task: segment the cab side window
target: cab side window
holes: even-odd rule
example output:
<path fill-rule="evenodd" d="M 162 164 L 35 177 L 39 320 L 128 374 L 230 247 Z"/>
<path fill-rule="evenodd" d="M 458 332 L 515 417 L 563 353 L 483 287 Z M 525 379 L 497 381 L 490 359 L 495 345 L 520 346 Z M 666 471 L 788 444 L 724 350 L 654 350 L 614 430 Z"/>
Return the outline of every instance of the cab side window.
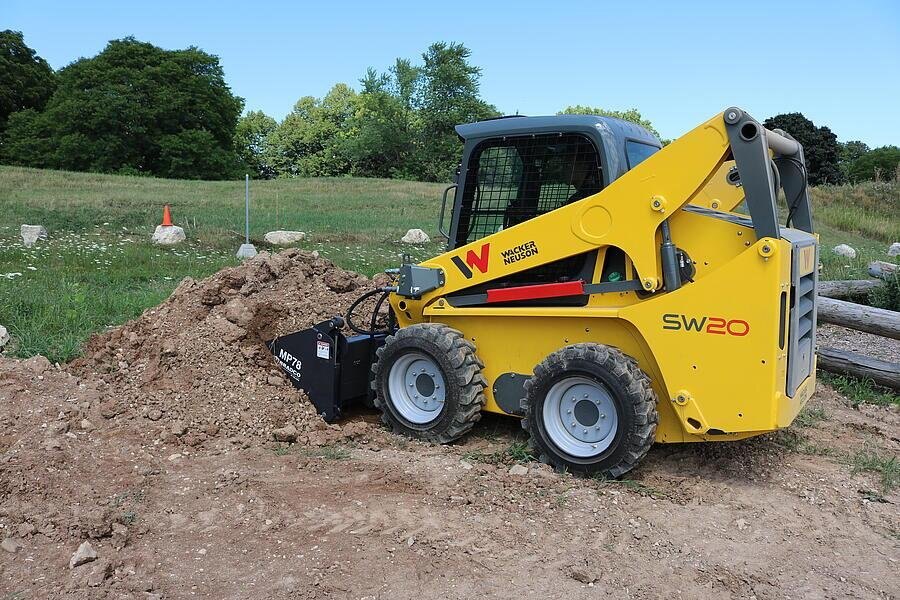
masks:
<path fill-rule="evenodd" d="M 628 164 L 628 168 L 632 169 L 655 153 L 659 151 L 658 147 L 628 139 L 625 144 L 626 157 Z"/>
<path fill-rule="evenodd" d="M 492 139 L 480 143 L 470 155 L 455 241 L 455 247 L 463 245 L 597 193 L 602 190 L 602 176 L 599 155 L 592 142 L 584 136 L 577 134 L 549 134 L 543 135 Z"/>

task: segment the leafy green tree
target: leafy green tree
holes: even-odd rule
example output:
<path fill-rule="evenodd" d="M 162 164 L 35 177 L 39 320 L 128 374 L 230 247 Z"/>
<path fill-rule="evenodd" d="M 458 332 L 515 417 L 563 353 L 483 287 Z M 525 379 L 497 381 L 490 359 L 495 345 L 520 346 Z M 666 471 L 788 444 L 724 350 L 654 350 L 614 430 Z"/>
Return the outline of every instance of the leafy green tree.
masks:
<path fill-rule="evenodd" d="M 365 77 L 360 80 L 361 88 L 356 112 L 352 119 L 352 125 L 358 133 L 348 141 L 347 148 L 351 161 L 351 174 L 360 176 L 381 177 L 401 177 L 413 170 L 410 163 L 415 161 L 414 142 L 416 120 L 413 99 L 420 72 L 406 60 L 399 59 L 388 73 L 379 74 L 372 68 L 368 69 Z"/>
<path fill-rule="evenodd" d="M 410 174 L 420 179 L 431 181 L 447 181 L 458 162 L 461 146 L 453 127 L 458 124 L 499 116 L 495 107 L 483 101 L 479 95 L 481 69 L 469 63 L 471 51 L 462 44 L 439 42 L 431 45 L 423 55 L 423 62 L 414 102 L 418 113 L 418 136 L 416 152 L 420 159 Z"/>
<path fill-rule="evenodd" d="M 850 179 L 850 166 L 859 158 L 870 150 L 868 145 L 861 141 L 847 141 L 849 142 L 839 143 L 840 151 L 840 156 L 839 163 L 841 170 L 844 175 L 845 179 Z"/>
<path fill-rule="evenodd" d="M 896 146 L 885 146 L 868 151 L 856 159 L 849 168 L 851 181 L 876 180 L 887 181 L 896 180 L 900 174 L 898 167 L 900 163 L 900 149 Z"/>
<path fill-rule="evenodd" d="M 648 119 L 644 118 L 642 114 L 635 108 L 623 111 L 611 110 L 583 105 L 573 105 L 556 114 L 585 114 L 617 118 L 637 124 L 643 127 L 658 138 L 660 137 L 659 133 Z"/>
<path fill-rule="evenodd" d="M 30 109 L 42 109 L 53 92 L 56 84 L 55 75 L 49 64 L 27 45 L 21 32 L 9 30 L 0 31 L 0 137 L 4 132 L 9 116 L 18 111 Z"/>
<path fill-rule="evenodd" d="M 146 173 L 155 175 L 211 179 L 235 177 L 240 173 L 240 162 L 234 150 L 233 137 L 244 100 L 233 95 L 226 83 L 218 58 L 193 47 L 170 51 L 130 38 L 112 41 L 96 57 L 78 60 L 58 72 L 58 86 L 43 111 L 12 120 L 6 134 L 10 142 L 4 149 L 5 159 L 16 164 L 85 171 Z M 37 148 L 44 148 L 46 154 L 36 163 L 34 153 Z M 38 132 L 45 135 L 45 141 L 33 138 Z M 188 143 L 198 144 L 192 150 Z"/>
<path fill-rule="evenodd" d="M 844 183 L 845 177 L 839 166 L 841 150 L 834 133 L 827 126 L 816 127 L 814 123 L 799 113 L 787 113 L 771 117 L 764 122 L 765 127 L 769 129 L 781 129 L 788 133 L 802 144 L 808 175 L 809 185 L 832 184 Z"/>
<path fill-rule="evenodd" d="M 276 176 L 276 172 L 273 166 L 269 164 L 270 153 L 269 146 L 269 138 L 278 126 L 276 121 L 261 111 L 251 111 L 239 119 L 236 126 L 234 139 L 235 149 L 239 157 L 254 176 L 261 178 L 272 178 Z"/>
<path fill-rule="evenodd" d="M 344 175 L 350 173 L 350 160 L 347 149 L 348 141 L 354 138 L 357 132 L 351 125 L 351 119 L 355 113 L 358 100 L 355 92 L 345 84 L 340 83 L 335 85 L 322 100 L 309 96 L 299 99 L 293 110 L 272 133 L 269 139 L 270 155 L 269 162 L 278 174 L 284 176 L 331 176 Z"/>

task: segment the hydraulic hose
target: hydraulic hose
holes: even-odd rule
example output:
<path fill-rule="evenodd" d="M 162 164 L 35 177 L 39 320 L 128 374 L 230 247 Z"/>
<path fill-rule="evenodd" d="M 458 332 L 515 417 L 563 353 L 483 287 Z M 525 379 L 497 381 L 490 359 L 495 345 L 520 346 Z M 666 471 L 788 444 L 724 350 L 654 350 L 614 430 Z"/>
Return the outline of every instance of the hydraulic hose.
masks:
<path fill-rule="evenodd" d="M 346 323 L 353 331 L 359 334 L 372 336 L 389 333 L 392 326 L 393 318 L 393 313 L 389 314 L 389 322 L 387 330 L 376 330 L 377 317 L 380 309 L 394 288 L 376 288 L 365 293 L 352 303 L 346 314 Z M 353 315 L 356 309 L 366 300 L 379 294 L 382 296 L 376 302 L 370 321 L 369 329 L 364 329 L 353 323 Z"/>

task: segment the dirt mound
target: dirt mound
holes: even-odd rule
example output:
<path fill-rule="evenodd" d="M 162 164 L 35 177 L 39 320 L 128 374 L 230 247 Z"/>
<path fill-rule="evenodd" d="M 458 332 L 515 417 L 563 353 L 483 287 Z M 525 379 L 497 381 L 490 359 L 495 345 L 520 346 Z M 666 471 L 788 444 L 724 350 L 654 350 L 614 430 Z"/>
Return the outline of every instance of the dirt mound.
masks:
<path fill-rule="evenodd" d="M 302 393 L 291 386 L 275 364 L 264 342 L 276 336 L 305 328 L 344 311 L 370 282 L 365 277 L 341 269 L 314 253 L 292 249 L 276 254 L 263 253 L 239 266 L 225 269 L 200 282 L 186 277 L 166 301 L 127 324 L 91 338 L 83 357 L 70 364 L 71 372 L 96 382 L 102 396 L 101 413 L 107 419 L 120 415 L 145 419 L 147 424 L 166 427 L 168 442 L 176 438 L 188 446 L 199 446 L 213 437 L 241 443 L 272 438 L 276 429 L 294 426 L 300 442 L 318 443 L 342 434 L 339 429 L 326 427 Z"/>

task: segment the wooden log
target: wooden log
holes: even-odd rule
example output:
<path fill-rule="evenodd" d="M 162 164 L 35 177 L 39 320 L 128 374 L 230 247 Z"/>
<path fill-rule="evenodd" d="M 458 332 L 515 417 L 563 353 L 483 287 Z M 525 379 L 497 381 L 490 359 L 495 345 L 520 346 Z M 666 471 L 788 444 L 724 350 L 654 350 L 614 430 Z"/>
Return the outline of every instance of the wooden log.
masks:
<path fill-rule="evenodd" d="M 852 280 L 818 281 L 818 295 L 836 299 L 866 298 L 869 292 L 882 285 L 881 280 L 873 279 L 867 280 Z"/>
<path fill-rule="evenodd" d="M 900 339 L 900 312 L 882 309 L 820 296 L 818 300 L 818 306 L 817 313 L 819 322 L 830 323 L 861 331 L 895 339 Z"/>
<path fill-rule="evenodd" d="M 869 274 L 874 277 L 885 279 L 890 276 L 898 274 L 898 266 L 897 264 L 876 260 L 869 263 L 868 270 Z"/>
<path fill-rule="evenodd" d="M 824 370 L 839 374 L 851 375 L 858 378 L 869 379 L 878 384 L 900 392 L 900 363 L 895 363 L 872 358 L 860 354 L 832 348 L 819 348 L 817 352 L 818 356 L 818 367 Z"/>

